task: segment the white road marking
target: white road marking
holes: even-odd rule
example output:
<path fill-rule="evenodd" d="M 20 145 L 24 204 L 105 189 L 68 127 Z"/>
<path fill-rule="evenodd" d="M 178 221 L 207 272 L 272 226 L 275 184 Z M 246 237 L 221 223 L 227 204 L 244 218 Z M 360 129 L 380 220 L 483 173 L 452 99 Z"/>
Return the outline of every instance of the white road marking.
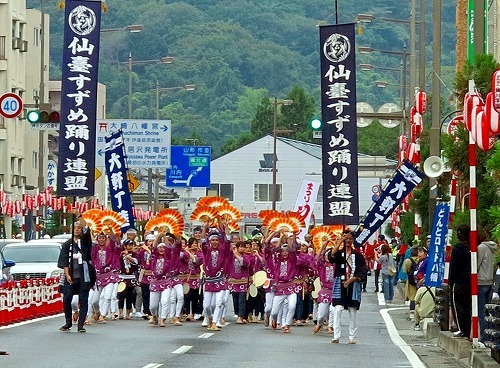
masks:
<path fill-rule="evenodd" d="M 406 309 L 406 307 L 400 307 L 402 308 L 381 309 L 380 312 L 385 323 L 390 337 L 393 343 L 400 348 L 403 353 L 405 354 L 413 368 L 426 368 L 426 366 L 419 357 L 411 348 L 401 337 L 398 332 L 390 315 L 389 314 L 389 310 Z"/>
<path fill-rule="evenodd" d="M 192 346 L 182 346 L 176 350 L 171 353 L 174 354 L 183 354 L 187 352 L 188 351 L 194 347 Z"/>
<path fill-rule="evenodd" d="M 160 363 L 150 363 L 143 367 L 144 368 L 158 368 L 164 365 Z"/>
<path fill-rule="evenodd" d="M 204 333 L 201 335 L 197 337 L 200 338 L 205 338 L 205 339 L 210 337 L 215 334 L 213 333 Z"/>
<path fill-rule="evenodd" d="M 30 320 L 20 322 L 5 326 L 1 327 L 0 326 L 0 330 L 13 328 L 29 324 L 37 322 L 54 318 L 58 317 L 62 317 L 65 315 L 61 313 L 61 314 L 52 315 L 50 316 L 37 318 Z"/>
<path fill-rule="evenodd" d="M 385 306 L 385 304 L 384 293 L 377 292 L 378 304 L 384 306 Z"/>

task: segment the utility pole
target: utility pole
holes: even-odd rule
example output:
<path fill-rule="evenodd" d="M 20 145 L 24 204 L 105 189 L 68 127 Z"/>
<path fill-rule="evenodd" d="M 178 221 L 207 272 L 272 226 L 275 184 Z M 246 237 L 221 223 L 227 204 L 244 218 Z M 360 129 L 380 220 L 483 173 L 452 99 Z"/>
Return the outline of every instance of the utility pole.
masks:
<path fill-rule="evenodd" d="M 44 0 L 40 0 L 41 25 L 40 36 L 41 34 L 40 47 L 41 52 L 40 59 L 40 82 L 39 89 L 40 103 L 43 105 L 45 102 L 45 85 L 44 81 L 45 75 L 45 17 L 43 3 L 44 5 Z M 39 130 L 38 141 L 39 146 L 38 171 L 38 187 L 39 191 L 42 191 L 45 185 L 44 184 L 44 130 Z"/>
<path fill-rule="evenodd" d="M 410 72 L 409 85 L 409 104 L 410 108 L 414 105 L 416 81 L 416 70 L 417 72 L 416 63 L 416 27 L 416 0 L 411 0 L 410 30 L 410 64 L 409 68 Z"/>
<path fill-rule="evenodd" d="M 433 48 L 432 67 L 433 71 L 432 86 L 432 122 L 430 132 L 430 156 L 440 156 L 440 93 L 441 83 L 440 79 L 441 69 L 441 16 L 442 0 L 434 0 L 433 13 Z M 437 188 L 432 189 L 437 185 L 436 178 L 429 178 L 429 195 L 430 199 L 429 206 L 429 223 L 432 228 L 433 218 L 434 220 L 434 211 L 436 206 Z"/>
<path fill-rule="evenodd" d="M 419 34 L 419 76 L 418 81 L 419 87 L 423 90 L 425 90 L 425 68 L 426 63 L 425 40 L 426 27 L 425 16 L 425 0 L 420 0 L 420 11 Z"/>

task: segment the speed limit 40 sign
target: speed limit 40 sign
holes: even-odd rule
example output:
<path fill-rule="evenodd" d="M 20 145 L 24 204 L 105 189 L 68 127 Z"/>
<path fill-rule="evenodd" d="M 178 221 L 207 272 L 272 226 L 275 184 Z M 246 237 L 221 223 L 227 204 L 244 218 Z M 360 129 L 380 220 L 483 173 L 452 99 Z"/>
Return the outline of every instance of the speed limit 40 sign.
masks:
<path fill-rule="evenodd" d="M 20 115 L 23 109 L 23 102 L 21 98 L 17 94 L 11 93 L 6 93 L 0 96 L 0 114 L 6 118 L 14 118 Z"/>

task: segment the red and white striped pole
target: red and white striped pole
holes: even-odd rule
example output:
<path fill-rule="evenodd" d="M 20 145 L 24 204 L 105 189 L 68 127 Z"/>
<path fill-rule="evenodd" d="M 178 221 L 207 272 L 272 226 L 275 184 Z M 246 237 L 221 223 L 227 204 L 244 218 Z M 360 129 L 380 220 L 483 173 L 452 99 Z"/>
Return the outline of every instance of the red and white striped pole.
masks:
<path fill-rule="evenodd" d="M 453 230 L 451 224 L 453 223 L 453 219 L 455 211 L 456 203 L 457 181 L 455 174 L 452 174 L 450 186 L 450 200 L 449 204 L 450 208 L 448 226 L 448 230 L 446 242 L 445 255 L 445 266 L 443 283 L 448 284 L 449 270 L 450 261 L 451 257 L 451 242 Z"/>
<path fill-rule="evenodd" d="M 415 213 L 414 222 L 414 239 L 417 240 L 418 240 L 421 232 L 422 224 L 422 219 L 420 214 L 419 213 Z"/>
<path fill-rule="evenodd" d="M 478 311 L 478 294 L 477 271 L 477 220 L 476 216 L 477 204 L 476 177 L 476 148 L 474 139 L 472 137 L 472 133 L 469 131 L 469 147 L 470 193 L 469 202 L 470 200 L 470 240 L 471 262 L 471 285 L 472 307 L 472 331 L 473 347 L 478 345 L 479 328 Z"/>

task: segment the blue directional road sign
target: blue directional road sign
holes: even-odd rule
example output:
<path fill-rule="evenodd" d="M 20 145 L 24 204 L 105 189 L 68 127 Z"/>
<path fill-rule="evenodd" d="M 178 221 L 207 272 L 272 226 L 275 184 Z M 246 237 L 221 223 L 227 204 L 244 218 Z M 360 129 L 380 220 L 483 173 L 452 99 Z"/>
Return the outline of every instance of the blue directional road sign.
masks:
<path fill-rule="evenodd" d="M 211 150 L 211 146 L 171 146 L 171 167 L 166 172 L 166 187 L 210 187 L 210 172 Z"/>

